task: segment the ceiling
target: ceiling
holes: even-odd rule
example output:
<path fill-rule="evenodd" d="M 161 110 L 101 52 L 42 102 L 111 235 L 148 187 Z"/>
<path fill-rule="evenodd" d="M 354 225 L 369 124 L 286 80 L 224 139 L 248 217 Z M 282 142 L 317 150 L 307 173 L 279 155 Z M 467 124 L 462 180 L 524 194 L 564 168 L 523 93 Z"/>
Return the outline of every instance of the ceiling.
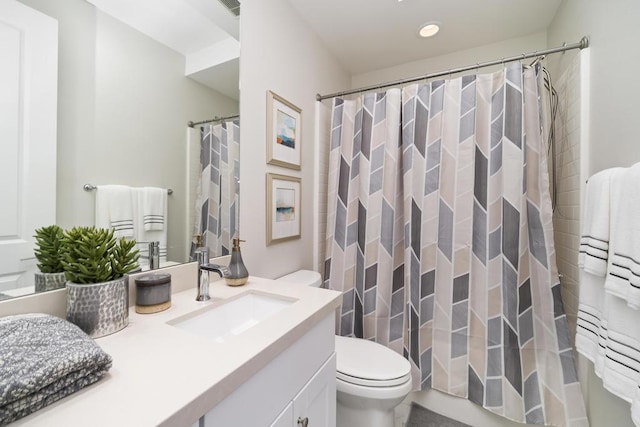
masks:
<path fill-rule="evenodd" d="M 562 0 L 344 0 L 288 0 L 347 70 L 353 74 L 358 74 L 435 56 L 471 48 L 544 31 L 550 24 Z M 422 39 L 417 36 L 418 27 L 429 21 L 440 21 L 442 30 L 432 38 Z"/>
<path fill-rule="evenodd" d="M 185 56 L 185 75 L 233 99 L 239 100 L 239 19 L 217 0 L 87 0 L 99 9 L 160 43 Z"/>
<path fill-rule="evenodd" d="M 354 75 L 545 31 L 550 24 L 562 0 L 288 0 L 348 72 Z M 87 0 L 102 10 L 185 56 L 186 60 L 186 75 L 235 99 L 239 99 L 238 75 L 240 46 L 239 37 L 239 20 L 217 0 Z M 441 24 L 441 31 L 433 38 L 423 39 L 417 36 L 419 25 L 435 20 Z"/>

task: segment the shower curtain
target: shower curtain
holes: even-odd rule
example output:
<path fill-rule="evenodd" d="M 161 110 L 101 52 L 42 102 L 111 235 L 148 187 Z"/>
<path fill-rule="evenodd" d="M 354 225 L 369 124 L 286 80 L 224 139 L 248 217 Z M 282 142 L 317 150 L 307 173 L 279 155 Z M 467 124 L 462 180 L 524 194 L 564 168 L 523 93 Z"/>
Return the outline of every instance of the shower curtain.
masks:
<path fill-rule="evenodd" d="M 518 422 L 563 426 L 588 425 L 562 305 L 554 252 L 546 157 L 539 117 L 537 76 L 534 70 L 515 63 L 494 74 L 471 75 L 390 90 L 380 94 L 366 94 L 356 100 L 334 99 L 332 118 L 325 274 L 326 286 L 343 292 L 343 302 L 337 325 L 338 334 L 375 340 L 404 355 L 411 362 L 414 389 L 432 388 L 471 400 L 491 411 Z"/>
<path fill-rule="evenodd" d="M 202 245 L 211 248 L 211 254 L 219 255 L 228 255 L 231 251 L 231 240 L 237 232 L 237 211 L 239 203 L 239 131 L 239 120 L 222 122 L 214 125 L 206 125 L 201 128 L 201 150 L 200 154 L 201 174 L 197 187 L 196 214 L 193 236 L 201 235 Z M 193 256 L 197 243 L 194 236 L 191 253 Z"/>

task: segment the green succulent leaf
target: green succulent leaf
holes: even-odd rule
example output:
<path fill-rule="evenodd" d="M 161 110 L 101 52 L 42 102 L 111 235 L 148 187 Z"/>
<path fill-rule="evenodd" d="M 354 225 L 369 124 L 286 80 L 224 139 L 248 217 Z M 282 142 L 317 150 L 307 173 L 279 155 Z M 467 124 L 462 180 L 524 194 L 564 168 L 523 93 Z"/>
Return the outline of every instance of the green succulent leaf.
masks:
<path fill-rule="evenodd" d="M 56 225 L 50 225 L 35 230 L 36 249 L 34 250 L 36 258 L 38 262 L 37 267 L 43 273 L 59 273 L 64 271 L 62 260 L 62 253 L 61 249 L 63 233 L 62 229 Z"/>
<path fill-rule="evenodd" d="M 63 237 L 64 255 L 62 259 L 66 278 L 74 283 L 85 284 L 97 283 L 119 279 L 137 267 L 137 261 L 139 256 L 135 240 L 127 240 L 123 237 L 119 240 L 115 238 L 113 229 L 98 229 L 94 227 L 75 227 L 64 232 Z"/>

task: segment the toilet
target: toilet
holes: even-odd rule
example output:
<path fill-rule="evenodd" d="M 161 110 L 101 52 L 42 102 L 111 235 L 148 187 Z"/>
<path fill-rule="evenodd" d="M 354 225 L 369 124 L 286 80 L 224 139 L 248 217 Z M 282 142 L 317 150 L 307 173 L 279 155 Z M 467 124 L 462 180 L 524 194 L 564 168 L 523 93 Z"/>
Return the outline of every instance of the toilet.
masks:
<path fill-rule="evenodd" d="M 337 427 L 394 427 L 394 408 L 401 403 L 410 391 L 412 384 L 409 361 L 394 351 L 380 344 L 363 339 L 335 336 L 336 366 L 337 414 Z M 284 281 L 310 286 L 318 287 L 321 283 L 321 277 L 319 273 L 307 270 L 300 270 L 277 279 Z"/>

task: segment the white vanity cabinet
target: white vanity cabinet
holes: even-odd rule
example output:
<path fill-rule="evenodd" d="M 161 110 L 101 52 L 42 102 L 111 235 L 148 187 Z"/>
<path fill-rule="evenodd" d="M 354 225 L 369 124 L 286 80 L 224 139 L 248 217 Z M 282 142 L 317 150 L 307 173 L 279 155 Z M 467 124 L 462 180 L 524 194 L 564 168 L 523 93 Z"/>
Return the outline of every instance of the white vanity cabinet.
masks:
<path fill-rule="evenodd" d="M 335 427 L 336 423 L 336 356 L 335 352 L 330 358 L 298 394 L 293 401 L 293 424 L 288 424 L 297 427 L 306 427 L 307 425 L 315 427 Z"/>
<path fill-rule="evenodd" d="M 287 348 L 262 369 L 254 374 L 242 385 L 218 404 L 201 419 L 199 425 L 206 427 L 263 427 L 272 426 L 302 427 L 306 418 L 310 427 L 335 427 L 335 417 L 336 411 L 334 314 L 331 313 L 316 324 L 311 330 L 294 342 L 282 342 L 276 347 Z"/>
<path fill-rule="evenodd" d="M 335 427 L 336 419 L 336 383 L 335 379 L 336 359 L 335 352 L 316 373 L 313 377 L 287 406 L 269 427 Z"/>

